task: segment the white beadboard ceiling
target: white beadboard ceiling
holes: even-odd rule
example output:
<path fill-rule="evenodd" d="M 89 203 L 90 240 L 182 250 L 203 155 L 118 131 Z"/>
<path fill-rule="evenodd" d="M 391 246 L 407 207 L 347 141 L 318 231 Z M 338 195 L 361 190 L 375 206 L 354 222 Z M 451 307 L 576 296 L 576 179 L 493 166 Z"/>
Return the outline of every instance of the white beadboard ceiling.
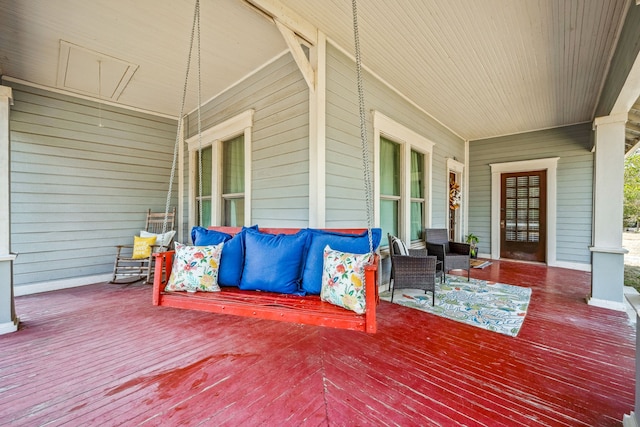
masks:
<path fill-rule="evenodd" d="M 610 60 L 627 8 L 637 6 L 628 0 L 410 0 L 365 0 L 358 3 L 362 54 L 364 65 L 426 112 L 464 139 L 472 140 L 590 121 L 593 117 Z M 178 116 L 183 85 L 194 0 L 0 0 L 0 65 L 3 75 L 53 88 L 60 88 L 58 65 L 62 40 L 80 48 L 136 67 L 122 91 L 113 100 L 120 104 L 172 116 Z M 201 0 L 203 100 L 211 98 L 281 54 L 286 48 L 286 43 L 274 24 L 239 0 Z M 350 0 L 279 0 L 281 4 L 324 32 L 332 41 L 349 52 L 354 51 Z M 81 94 L 87 94 L 86 82 L 97 78 L 95 71 L 78 69 L 75 76 L 87 74 Z M 186 111 L 195 108 L 196 98 L 191 89 Z"/>

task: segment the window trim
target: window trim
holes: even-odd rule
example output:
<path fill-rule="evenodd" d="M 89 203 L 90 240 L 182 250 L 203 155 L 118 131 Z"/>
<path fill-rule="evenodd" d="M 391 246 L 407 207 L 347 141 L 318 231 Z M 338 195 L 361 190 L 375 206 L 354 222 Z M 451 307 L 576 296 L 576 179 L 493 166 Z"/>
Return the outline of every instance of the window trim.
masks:
<path fill-rule="evenodd" d="M 411 197 L 410 190 L 411 179 L 410 168 L 412 150 L 424 154 L 424 178 L 425 182 L 424 197 L 426 205 L 424 223 L 426 228 L 430 226 L 432 218 L 432 180 L 433 149 L 435 143 L 414 131 L 379 112 L 374 110 L 373 115 L 374 139 L 374 220 L 376 227 L 380 227 L 380 166 L 381 162 L 380 155 L 380 137 L 382 136 L 400 145 L 401 155 L 401 171 L 402 175 L 401 188 L 401 213 L 399 238 L 406 242 L 410 242 L 411 231 L 410 212 Z"/>
<path fill-rule="evenodd" d="M 251 155 L 253 119 L 255 110 L 250 109 L 201 132 L 200 139 L 197 134 L 186 139 L 189 155 L 189 181 L 188 185 L 189 201 L 188 205 L 189 213 L 189 229 L 196 224 L 197 214 L 196 210 L 197 184 L 196 170 L 197 154 L 200 147 L 205 148 L 212 146 L 212 165 L 217 165 L 216 169 L 217 173 L 212 173 L 212 193 L 211 197 L 212 225 L 220 225 L 222 220 L 222 205 L 221 201 L 222 191 L 221 165 L 222 159 L 221 151 L 223 142 L 243 134 L 244 138 L 245 162 L 245 188 L 244 195 L 245 201 L 244 224 L 251 224 L 251 166 L 252 160 Z"/>

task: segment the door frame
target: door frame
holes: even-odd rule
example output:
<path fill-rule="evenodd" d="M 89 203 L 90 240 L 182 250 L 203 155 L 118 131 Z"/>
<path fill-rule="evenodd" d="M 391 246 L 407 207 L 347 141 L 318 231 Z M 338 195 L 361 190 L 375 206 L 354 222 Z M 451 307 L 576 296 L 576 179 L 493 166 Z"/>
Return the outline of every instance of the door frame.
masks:
<path fill-rule="evenodd" d="M 463 222 L 465 221 L 464 210 L 466 203 L 465 195 L 464 164 L 452 158 L 447 158 L 446 161 L 446 181 L 445 179 L 447 189 L 446 193 L 445 212 L 446 223 L 448 228 L 450 221 L 451 210 L 449 208 L 449 173 L 455 173 L 457 181 L 460 186 L 462 196 L 461 201 L 460 208 L 455 211 L 456 219 L 456 227 L 454 231 L 456 238 L 460 241 L 464 241 L 463 230 Z"/>
<path fill-rule="evenodd" d="M 552 266 L 557 266 L 556 253 L 556 242 L 557 166 L 559 157 L 490 164 L 491 170 L 491 259 L 500 259 L 500 215 L 501 193 L 501 177 L 502 173 L 515 173 L 539 170 L 546 170 L 547 174 L 547 206 L 546 225 L 547 229 L 546 246 L 547 265 Z"/>

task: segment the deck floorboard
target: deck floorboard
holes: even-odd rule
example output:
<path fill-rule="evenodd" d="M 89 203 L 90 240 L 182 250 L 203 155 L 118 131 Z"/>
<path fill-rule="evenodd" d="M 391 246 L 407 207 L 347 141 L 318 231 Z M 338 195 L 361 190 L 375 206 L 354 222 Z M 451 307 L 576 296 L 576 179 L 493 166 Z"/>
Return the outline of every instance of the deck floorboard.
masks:
<path fill-rule="evenodd" d="M 490 267 L 472 271 L 472 277 L 529 287 L 533 290 L 530 307 L 521 332 L 513 338 L 382 301 L 378 309 L 378 333 L 374 334 L 151 306 L 151 287 L 141 284 L 117 285 L 105 283 L 16 298 L 16 309 L 21 321 L 18 332 L 0 336 L 0 425 L 30 426 L 201 425 L 231 426 L 250 425 L 339 426 L 343 425 L 500 426 L 526 425 L 615 426 L 633 409 L 635 384 L 635 330 L 624 313 L 587 305 L 591 276 L 584 272 L 520 263 L 494 261 Z"/>

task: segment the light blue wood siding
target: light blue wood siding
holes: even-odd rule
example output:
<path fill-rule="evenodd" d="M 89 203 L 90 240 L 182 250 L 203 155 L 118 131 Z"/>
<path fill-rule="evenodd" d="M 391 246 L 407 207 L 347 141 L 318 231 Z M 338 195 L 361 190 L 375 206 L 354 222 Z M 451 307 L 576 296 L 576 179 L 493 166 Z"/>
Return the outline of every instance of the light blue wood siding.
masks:
<path fill-rule="evenodd" d="M 329 43 L 327 50 L 327 103 L 326 160 L 327 201 L 326 222 L 328 227 L 361 227 L 366 225 L 365 195 L 364 191 L 355 64 L 352 60 Z M 367 117 L 367 129 L 370 149 L 373 150 L 373 127 L 371 111 L 376 110 L 435 143 L 433 154 L 432 185 L 432 226 L 446 227 L 446 211 L 448 204 L 448 179 L 446 167 L 446 158 L 454 158 L 464 163 L 464 141 L 455 135 L 432 118 L 415 107 L 378 79 L 365 72 L 364 88 Z M 373 152 L 370 151 L 370 158 L 373 163 Z"/>
<path fill-rule="evenodd" d="M 291 55 L 287 54 L 276 61 L 214 99 L 201 109 L 203 131 L 249 109 L 255 109 L 252 139 L 252 223 L 262 226 L 283 227 L 307 227 L 309 215 L 309 94 L 307 86 Z M 197 118 L 193 112 L 188 118 L 188 136 L 196 134 Z"/>
<path fill-rule="evenodd" d="M 559 157 L 557 173 L 557 239 L 556 243 L 557 261 L 590 264 L 590 255 L 592 212 L 593 156 L 591 152 L 593 137 L 590 123 L 566 127 L 470 142 L 469 154 L 470 164 L 469 231 L 480 237 L 479 251 L 483 253 L 490 253 L 491 230 L 490 226 L 491 204 L 491 172 L 489 164 Z"/>
<path fill-rule="evenodd" d="M 11 250 L 19 254 L 14 264 L 14 285 L 20 285 L 108 273 L 112 271 L 116 245 L 133 243 L 133 237 L 144 225 L 147 210 L 164 211 L 176 129 L 176 121 L 103 105 L 101 112 L 96 103 L 43 90 L 11 83 L 4 83 L 13 87 L 14 101 L 10 115 L 11 145 Z M 103 127 L 98 127 L 100 113 Z"/>

